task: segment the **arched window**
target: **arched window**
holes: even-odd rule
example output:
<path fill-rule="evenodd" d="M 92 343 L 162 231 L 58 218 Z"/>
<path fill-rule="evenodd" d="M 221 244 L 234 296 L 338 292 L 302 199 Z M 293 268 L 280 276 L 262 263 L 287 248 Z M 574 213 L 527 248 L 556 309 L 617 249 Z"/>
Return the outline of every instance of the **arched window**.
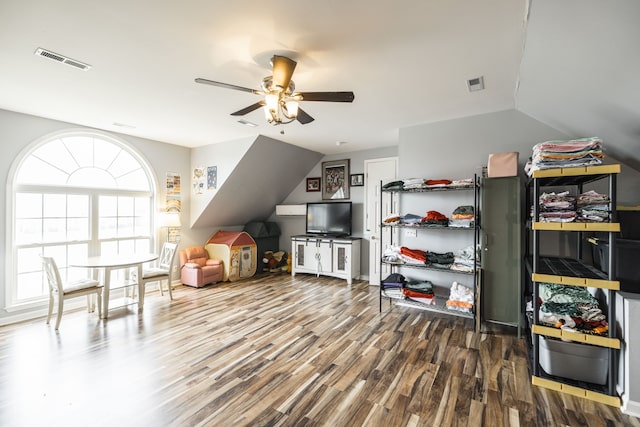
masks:
<path fill-rule="evenodd" d="M 94 255 L 122 254 L 151 251 L 153 242 L 152 223 L 155 189 L 154 181 L 149 168 L 141 157 L 123 142 L 113 137 L 96 132 L 68 132 L 45 138 L 16 160 L 12 196 L 12 253 L 13 279 L 7 282 L 7 304 L 13 306 L 47 298 L 48 292 L 39 255 L 54 256 L 65 281 L 87 273 L 67 266 L 74 260 Z"/>

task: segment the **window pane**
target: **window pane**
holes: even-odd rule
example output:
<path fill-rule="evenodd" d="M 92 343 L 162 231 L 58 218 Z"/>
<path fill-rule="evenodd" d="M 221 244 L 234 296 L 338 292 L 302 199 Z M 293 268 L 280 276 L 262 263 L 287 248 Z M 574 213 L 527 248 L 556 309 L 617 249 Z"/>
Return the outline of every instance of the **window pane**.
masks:
<path fill-rule="evenodd" d="M 117 189 L 117 183 L 113 176 L 101 169 L 95 168 L 83 168 L 75 171 L 69 178 L 68 185 L 78 187 L 108 188 Z"/>
<path fill-rule="evenodd" d="M 117 178 L 124 176 L 126 174 L 136 170 L 140 168 L 139 162 L 128 153 L 122 150 L 118 155 L 115 160 L 110 166 L 107 170 L 114 176 Z"/>
<path fill-rule="evenodd" d="M 37 243 L 42 241 L 42 219 L 16 219 L 16 228 L 15 232 L 16 234 L 15 241 L 16 239 L 16 244 L 21 245 Z"/>
<path fill-rule="evenodd" d="M 58 245 L 54 246 L 48 246 L 44 247 L 43 251 L 43 255 L 49 257 L 53 257 L 59 269 L 64 268 L 67 264 L 67 258 L 66 245 Z"/>
<path fill-rule="evenodd" d="M 93 156 L 93 137 L 87 136 L 74 136 L 72 137 L 66 137 L 62 138 L 65 145 L 74 158 L 79 167 L 94 167 Z"/>
<path fill-rule="evenodd" d="M 133 240 L 122 240 L 119 242 L 119 246 L 118 250 L 120 254 L 134 254 L 135 252 L 135 241 Z"/>
<path fill-rule="evenodd" d="M 72 241 L 85 240 L 89 240 L 89 222 L 88 218 L 67 218 L 67 240 Z"/>
<path fill-rule="evenodd" d="M 68 258 L 70 263 L 74 261 L 80 261 L 85 259 L 88 255 L 88 243 L 80 243 L 78 244 L 71 244 L 67 246 L 68 254 Z"/>
<path fill-rule="evenodd" d="M 150 225 L 150 218 L 148 217 L 136 217 L 135 220 L 135 226 L 134 235 L 139 236 L 147 236 L 149 235 Z"/>
<path fill-rule="evenodd" d="M 150 252 L 152 251 L 151 246 L 151 240 L 149 239 L 136 239 L 135 242 L 135 249 L 136 253 L 145 253 Z"/>
<path fill-rule="evenodd" d="M 129 217 L 119 217 L 118 220 L 118 234 L 117 232 L 118 237 L 130 237 L 134 235 L 133 218 Z"/>
<path fill-rule="evenodd" d="M 38 247 L 39 248 L 30 248 L 18 249 L 17 254 L 17 273 L 36 272 L 42 270 L 42 262 L 40 256 L 42 253 L 42 248 Z"/>
<path fill-rule="evenodd" d="M 42 215 L 42 195 L 37 193 L 16 193 L 16 218 L 40 218 Z"/>
<path fill-rule="evenodd" d="M 118 197 L 118 216 L 133 216 L 134 212 L 134 198 L 130 197 Z"/>
<path fill-rule="evenodd" d="M 78 168 L 78 165 L 67 149 L 63 144 L 61 140 L 54 140 L 47 144 L 40 146 L 33 154 L 44 161 L 69 174 Z"/>
<path fill-rule="evenodd" d="M 21 166 L 19 171 L 17 174 L 16 182 L 22 184 L 41 184 L 63 186 L 65 186 L 69 175 L 35 157 L 31 156 L 26 159 Z"/>
<path fill-rule="evenodd" d="M 61 242 L 66 240 L 66 221 L 63 217 L 63 219 L 43 219 L 43 229 L 42 242 Z"/>
<path fill-rule="evenodd" d="M 51 218 L 62 218 L 66 217 L 66 195 L 62 194 L 44 194 L 44 217 Z"/>
<path fill-rule="evenodd" d="M 67 202 L 67 216 L 72 217 L 87 218 L 89 214 L 89 197 L 86 195 L 68 195 Z"/>
<path fill-rule="evenodd" d="M 19 300 L 30 299 L 43 296 L 48 294 L 48 286 L 45 282 L 42 271 L 39 272 L 18 274 L 17 281 L 17 299 Z"/>
<path fill-rule="evenodd" d="M 121 189 L 133 190 L 142 191 L 150 191 L 149 181 L 145 173 L 142 169 L 138 169 L 117 178 L 118 186 Z"/>
<path fill-rule="evenodd" d="M 111 196 L 100 196 L 99 201 L 99 213 L 100 217 L 110 217 L 108 216 L 115 217 L 117 214 L 117 197 Z"/>
<path fill-rule="evenodd" d="M 135 215 L 137 216 L 150 217 L 150 203 L 151 201 L 149 197 L 137 197 L 135 200 Z"/>
<path fill-rule="evenodd" d="M 99 227 L 99 239 L 105 239 L 112 238 L 116 236 L 116 232 L 117 220 L 116 218 L 100 218 Z"/>
<path fill-rule="evenodd" d="M 113 162 L 118 154 L 123 149 L 110 142 L 97 139 L 94 142 L 94 166 L 107 170 Z"/>
<path fill-rule="evenodd" d="M 107 256 L 111 255 L 115 255 L 118 253 L 118 249 L 117 242 L 115 241 L 109 241 L 107 242 L 101 242 L 101 255 L 105 255 Z"/>

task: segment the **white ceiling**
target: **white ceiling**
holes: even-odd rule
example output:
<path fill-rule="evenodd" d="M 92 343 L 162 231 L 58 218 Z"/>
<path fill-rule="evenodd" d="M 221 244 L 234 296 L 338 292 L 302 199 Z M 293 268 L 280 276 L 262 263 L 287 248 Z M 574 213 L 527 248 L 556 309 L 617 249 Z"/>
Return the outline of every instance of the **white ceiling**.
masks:
<path fill-rule="evenodd" d="M 83 0 L 2 0 L 0 7 L 0 108 L 191 147 L 261 134 L 326 154 L 397 144 L 398 129 L 406 126 L 513 108 L 526 34 L 528 0 L 403 0 L 394 2 L 386 0 L 269 1 L 199 1 L 117 0 L 100 2 Z M 193 83 L 196 76 L 257 89 L 262 78 L 270 73 L 268 59 L 274 53 L 290 53 L 299 62 L 293 77 L 298 91 L 354 91 L 354 103 L 303 102 L 301 107 L 317 120 L 304 126 L 297 123 L 276 127 L 266 124 L 260 109 L 244 117 L 260 125 L 254 129 L 241 125 L 229 113 L 259 101 L 257 95 Z M 34 55 L 38 46 L 92 65 L 91 70 L 83 71 Z M 468 92 L 466 80 L 484 75 L 485 91 Z M 338 148 L 336 141 L 347 142 Z"/>
<path fill-rule="evenodd" d="M 397 145 L 399 128 L 465 116 L 515 108 L 573 137 L 601 136 L 607 153 L 640 171 L 640 57 L 636 41 L 640 40 L 640 0 L 561 0 L 383 0 L 269 1 L 174 1 L 0 0 L 0 108 L 190 147 L 262 135 L 326 154 Z M 258 89 L 262 78 L 270 74 L 268 59 L 275 53 L 290 55 L 299 62 L 293 76 L 298 91 L 354 91 L 354 103 L 303 102 L 301 107 L 317 120 L 307 125 L 296 123 L 275 127 L 267 124 L 260 109 L 243 117 L 260 125 L 253 129 L 240 124 L 229 114 L 260 100 L 254 94 L 194 83 L 197 77 Z M 81 71 L 35 55 L 38 46 L 92 65 L 89 71 Z M 469 93 L 465 81 L 483 75 L 486 90 Z"/>

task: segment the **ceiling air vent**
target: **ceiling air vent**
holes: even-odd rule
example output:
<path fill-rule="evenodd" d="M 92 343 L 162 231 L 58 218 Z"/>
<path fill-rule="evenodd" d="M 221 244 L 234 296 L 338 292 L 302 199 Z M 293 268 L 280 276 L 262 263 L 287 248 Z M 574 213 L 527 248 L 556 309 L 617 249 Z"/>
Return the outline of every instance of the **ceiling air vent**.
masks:
<path fill-rule="evenodd" d="M 82 70 L 88 70 L 91 66 L 88 64 L 67 57 L 53 52 L 42 48 L 39 48 L 35 51 L 35 55 L 47 58 L 56 62 L 62 63 Z"/>

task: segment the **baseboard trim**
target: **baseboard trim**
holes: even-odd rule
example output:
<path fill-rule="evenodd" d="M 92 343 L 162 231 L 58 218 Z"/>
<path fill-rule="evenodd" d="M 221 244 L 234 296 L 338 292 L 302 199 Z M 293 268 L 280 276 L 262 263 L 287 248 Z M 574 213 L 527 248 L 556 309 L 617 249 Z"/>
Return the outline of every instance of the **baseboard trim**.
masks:
<path fill-rule="evenodd" d="M 623 394 L 622 399 L 622 403 L 621 410 L 624 414 L 636 417 L 640 417 L 640 402 L 633 401 L 627 400 Z"/>

